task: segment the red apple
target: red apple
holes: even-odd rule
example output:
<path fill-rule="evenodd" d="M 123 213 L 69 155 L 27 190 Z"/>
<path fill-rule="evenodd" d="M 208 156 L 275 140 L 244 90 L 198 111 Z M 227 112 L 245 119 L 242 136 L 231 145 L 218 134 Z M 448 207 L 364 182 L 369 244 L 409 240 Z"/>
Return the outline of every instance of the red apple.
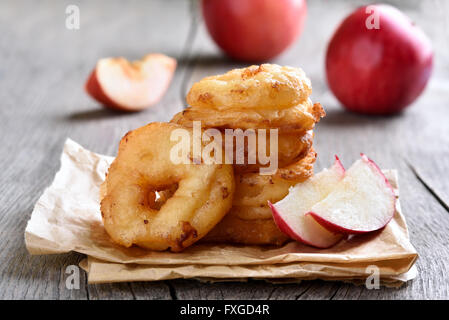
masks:
<path fill-rule="evenodd" d="M 264 61 L 273 58 L 282 52 L 301 34 L 306 16 L 306 0 L 202 0 L 202 11 L 209 33 L 220 48 L 233 58 L 245 61 Z"/>
<path fill-rule="evenodd" d="M 308 214 L 324 227 L 332 231 L 350 234 L 356 234 L 365 233 L 378 230 L 384 227 L 393 218 L 395 211 L 395 205 L 396 197 L 393 189 L 378 166 L 366 156 L 362 154 L 362 159 L 355 162 L 345 173 L 344 177 L 327 197 L 313 206 Z"/>
<path fill-rule="evenodd" d="M 269 204 L 272 210 L 274 220 L 279 229 L 293 239 L 309 245 L 321 248 L 327 248 L 334 245 L 343 238 L 342 234 L 329 231 L 314 220 L 310 215 L 306 215 L 314 205 L 325 198 L 338 184 L 344 178 L 345 170 L 338 158 L 330 169 L 325 169 L 306 181 L 298 184 L 289 190 L 289 194 L 282 200 L 274 204 Z"/>
<path fill-rule="evenodd" d="M 397 113 L 413 102 L 421 93 L 425 87 L 431 74 L 433 59 L 433 51 L 429 39 L 408 17 L 394 7 L 387 5 L 372 5 L 359 8 L 347 17 L 337 29 L 328 46 L 326 58 L 326 67 L 328 84 L 339 101 L 349 110 L 362 113 L 383 115 Z"/>
<path fill-rule="evenodd" d="M 99 60 L 95 68 L 91 74 L 85 85 L 86 92 L 106 107 L 123 111 L 139 111 L 155 104 L 160 100 L 166 91 L 171 81 L 176 65 L 176 60 L 167 56 L 160 54 L 150 54 L 138 61 L 130 62 L 123 58 L 107 58 Z"/>

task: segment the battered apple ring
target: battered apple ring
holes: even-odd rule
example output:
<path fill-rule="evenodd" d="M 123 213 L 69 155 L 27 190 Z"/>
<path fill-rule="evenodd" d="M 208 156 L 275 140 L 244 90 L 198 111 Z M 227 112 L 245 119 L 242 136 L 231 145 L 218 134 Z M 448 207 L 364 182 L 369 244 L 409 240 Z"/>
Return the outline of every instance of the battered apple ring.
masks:
<path fill-rule="evenodd" d="M 303 158 L 307 156 L 312 147 L 313 141 L 313 131 L 309 131 L 304 134 L 296 132 L 287 132 L 278 134 L 277 147 L 277 155 L 278 167 L 287 167 L 293 163 L 296 163 Z M 255 164 L 249 163 L 249 154 L 257 154 L 257 148 L 254 150 L 249 143 L 245 145 L 244 160 L 244 164 L 238 164 L 235 159 L 234 159 L 234 172 L 237 174 L 249 173 L 254 172 L 259 172 L 260 168 L 269 167 L 269 164 L 261 164 L 258 156 Z M 269 135 L 267 132 L 266 147 L 266 154 L 267 156 L 271 155 L 271 145 Z M 236 152 L 234 150 L 234 158 L 236 157 Z"/>
<path fill-rule="evenodd" d="M 321 104 L 317 103 L 313 104 L 309 99 L 303 103 L 289 108 L 280 110 L 254 109 L 244 109 L 234 108 L 223 111 L 206 108 L 190 107 L 180 112 L 173 117 L 171 122 L 179 124 L 188 127 L 193 127 L 193 121 L 200 121 L 203 128 L 214 128 L 223 129 L 227 128 L 236 129 L 277 129 L 281 132 L 296 131 L 305 132 L 314 128 L 315 123 L 319 121 L 325 114 Z"/>
<path fill-rule="evenodd" d="M 268 200 L 273 203 L 278 201 L 287 195 L 290 187 L 295 185 L 298 181 L 290 181 L 271 176 L 264 176 L 254 173 L 236 176 L 236 189 L 234 195 L 233 206 L 251 206 L 258 207 L 266 205 Z"/>
<path fill-rule="evenodd" d="M 272 176 L 265 176 L 254 173 L 244 174 L 237 177 L 233 205 L 230 211 L 216 227 L 212 229 L 204 239 L 205 242 L 232 243 L 251 245 L 280 245 L 288 241 L 288 237 L 279 230 L 274 222 L 271 214 L 271 210 L 267 205 L 267 201 L 276 202 L 284 198 L 288 193 L 289 188 L 299 182 L 307 180 L 313 173 L 313 164 L 316 154 L 312 150 L 307 157 L 295 164 L 295 170 L 296 180 L 286 180 L 276 175 Z"/>
<path fill-rule="evenodd" d="M 290 239 L 290 238 L 280 231 L 272 218 L 253 220 L 245 220 L 231 214 L 227 214 L 221 222 L 204 237 L 203 242 L 224 243 L 232 243 L 248 245 L 281 245 Z"/>
<path fill-rule="evenodd" d="M 285 197 L 288 193 L 288 189 L 299 182 L 303 182 L 313 175 L 313 167 L 316 157 L 316 152 L 312 149 L 307 156 L 296 163 L 290 166 L 284 168 L 280 168 L 274 175 L 261 175 L 258 173 L 249 173 L 236 176 L 236 186 L 233 203 L 234 206 L 265 206 L 268 200 L 273 203 L 278 201 Z M 286 177 L 291 179 L 286 179 Z"/>
<path fill-rule="evenodd" d="M 196 164 L 174 163 L 170 157 L 171 150 L 179 141 L 171 141 L 172 132 L 182 127 L 168 123 L 152 123 L 128 133 L 121 140 L 117 157 L 110 166 L 105 183 L 105 195 L 101 202 L 101 210 L 105 228 L 114 242 L 129 247 L 134 244 L 149 249 L 159 251 L 169 249 L 175 252 L 180 251 L 202 238 L 216 225 L 231 208 L 234 189 L 233 169 L 231 165 L 202 163 Z M 187 130 L 192 138 L 191 130 Z"/>
<path fill-rule="evenodd" d="M 299 182 L 300 181 L 304 181 L 313 175 L 313 165 L 316 160 L 317 154 L 312 147 L 308 154 L 302 159 L 294 163 L 284 167 L 279 168 L 276 172 L 274 176 L 287 180 L 295 181 Z"/>
<path fill-rule="evenodd" d="M 259 66 L 255 65 L 240 69 L 234 69 L 224 74 L 207 77 L 194 84 L 186 96 L 187 102 L 190 106 L 220 110 L 225 110 L 238 108 L 246 111 L 249 109 L 282 109 L 291 107 L 299 104 L 308 98 L 312 90 L 310 81 L 305 74 L 300 68 L 296 68 L 271 64 L 263 64 Z"/>
<path fill-rule="evenodd" d="M 227 215 L 233 215 L 237 217 L 242 220 L 259 220 L 272 219 L 272 211 L 268 204 L 257 206 L 233 206 L 230 211 Z M 280 200 L 283 198 L 282 196 Z"/>

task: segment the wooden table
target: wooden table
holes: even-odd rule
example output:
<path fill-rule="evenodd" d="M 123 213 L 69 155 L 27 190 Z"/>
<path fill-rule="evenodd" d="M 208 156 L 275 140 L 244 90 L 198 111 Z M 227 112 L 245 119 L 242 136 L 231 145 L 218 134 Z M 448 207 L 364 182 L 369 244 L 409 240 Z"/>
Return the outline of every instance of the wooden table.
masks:
<path fill-rule="evenodd" d="M 22 236 L 35 202 L 50 183 L 59 167 L 59 158 L 65 138 L 69 137 L 95 152 L 114 155 L 120 138 L 127 131 L 152 121 L 167 121 L 185 105 L 184 97 L 191 84 L 204 76 L 220 73 L 241 65 L 223 57 L 208 36 L 195 2 L 183 1 L 74 1 L 80 8 L 81 22 L 79 31 L 65 28 L 66 1 L 8 1 L 0 2 L 0 238 L 0 297 L 18 299 L 216 299 L 384 299 L 449 298 L 449 39 L 448 1 L 392 1 L 422 27 L 432 40 L 435 48 L 435 65 L 432 79 L 425 92 L 414 105 L 401 115 L 382 118 L 360 116 L 343 111 L 326 86 L 324 68 L 324 55 L 327 42 L 340 20 L 363 1 L 310 1 L 306 29 L 300 40 L 274 62 L 283 65 L 302 66 L 311 79 L 314 87 L 313 99 L 325 105 L 328 114 L 316 129 L 317 170 L 330 163 L 333 155 L 338 154 L 347 165 L 355 160 L 362 150 L 384 167 L 399 169 L 402 204 L 410 231 L 411 240 L 419 253 L 417 278 L 398 289 L 372 290 L 339 282 L 305 281 L 299 284 L 276 285 L 258 281 L 204 284 L 194 280 L 181 280 L 152 283 L 132 283 L 87 285 L 84 272 L 80 290 L 67 290 L 65 268 L 69 265 L 76 265 L 84 256 L 74 253 L 50 256 L 29 256 Z M 83 92 L 83 84 L 98 58 L 109 56 L 124 56 L 133 60 L 149 52 L 162 52 L 176 58 L 179 65 L 167 94 L 157 106 L 141 113 L 123 114 L 104 110 Z"/>

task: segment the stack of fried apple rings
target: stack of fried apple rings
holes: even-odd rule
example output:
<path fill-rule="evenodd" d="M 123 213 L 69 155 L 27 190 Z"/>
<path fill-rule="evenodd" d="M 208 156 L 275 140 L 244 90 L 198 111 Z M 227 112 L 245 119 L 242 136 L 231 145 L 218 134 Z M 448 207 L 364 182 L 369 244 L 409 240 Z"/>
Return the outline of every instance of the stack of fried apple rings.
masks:
<path fill-rule="evenodd" d="M 194 84 L 187 95 L 188 108 L 174 116 L 171 122 L 189 128 L 193 127 L 195 122 L 199 122 L 203 131 L 211 128 L 218 129 L 224 137 L 231 128 L 236 138 L 240 133 L 246 141 L 242 151 L 243 161 L 236 161 L 237 149 L 233 149 L 233 167 L 235 179 L 235 191 L 233 196 L 232 207 L 222 220 L 204 237 L 203 241 L 214 242 L 248 244 L 282 244 L 288 239 L 275 225 L 268 202 L 277 202 L 286 196 L 290 187 L 306 180 L 313 175 L 313 165 L 317 156 L 312 146 L 314 125 L 326 114 L 319 103 L 313 104 L 309 97 L 312 91 L 310 81 L 301 69 L 267 64 L 252 66 L 242 69 L 235 69 L 222 75 L 208 77 Z M 252 156 L 259 153 L 250 146 L 248 132 L 253 133 L 257 142 L 256 148 L 260 148 L 260 129 L 265 129 L 264 142 L 266 156 L 277 152 L 277 166 L 272 173 L 263 170 L 270 168 L 270 164 Z M 277 140 L 270 140 L 272 130 L 276 130 Z"/>
<path fill-rule="evenodd" d="M 290 187 L 311 177 L 316 154 L 312 147 L 314 125 L 325 115 L 320 103 L 313 104 L 309 98 L 312 85 L 301 69 L 265 64 L 231 71 L 225 74 L 206 78 L 193 85 L 187 96 L 188 108 L 174 116 L 170 123 L 151 123 L 130 132 L 122 138 L 117 156 L 109 168 L 107 177 L 101 188 L 101 213 L 106 231 L 115 243 L 128 247 L 135 245 L 152 250 L 170 250 L 176 252 L 183 250 L 198 241 L 260 245 L 264 244 L 279 245 L 288 239 L 275 225 L 268 202 L 277 202 L 286 196 Z M 207 153 L 196 154 L 197 147 L 213 151 L 215 163 L 207 160 Z M 181 145 L 173 137 L 182 133 L 187 135 L 181 144 L 186 147 L 179 152 L 173 152 Z M 199 142 L 195 137 L 198 128 L 200 135 Z M 173 155 L 179 156 L 175 162 Z"/>

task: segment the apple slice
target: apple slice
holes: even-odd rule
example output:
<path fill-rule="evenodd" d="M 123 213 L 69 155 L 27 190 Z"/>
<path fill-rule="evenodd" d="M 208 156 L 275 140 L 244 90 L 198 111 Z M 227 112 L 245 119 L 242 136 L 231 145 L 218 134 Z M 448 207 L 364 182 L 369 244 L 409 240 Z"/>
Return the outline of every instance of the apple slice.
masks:
<path fill-rule="evenodd" d="M 123 111 L 138 111 L 149 107 L 157 103 L 162 97 L 166 91 L 171 81 L 176 65 L 176 60 L 162 54 L 149 54 L 139 61 L 131 62 L 123 58 L 106 58 L 99 60 L 95 68 L 91 74 L 85 86 L 87 93 L 106 107 Z"/>
<path fill-rule="evenodd" d="M 366 155 L 362 154 L 362 158 L 354 163 L 346 172 L 344 178 L 326 198 L 313 206 L 308 214 L 323 226 L 329 230 L 351 234 L 356 234 L 369 232 L 381 229 L 393 218 L 395 211 L 395 204 L 396 198 L 393 189 L 378 166 L 371 160 Z"/>
<path fill-rule="evenodd" d="M 280 230 L 293 239 L 318 248 L 327 248 L 335 244 L 341 240 L 343 236 L 341 233 L 330 232 L 319 224 L 311 216 L 306 215 L 314 205 L 325 198 L 338 184 L 344 178 L 345 170 L 337 156 L 335 162 L 330 169 L 325 169 L 306 181 L 298 184 L 289 190 L 289 194 L 282 200 L 274 204 L 269 204 L 272 210 L 274 220 Z"/>

